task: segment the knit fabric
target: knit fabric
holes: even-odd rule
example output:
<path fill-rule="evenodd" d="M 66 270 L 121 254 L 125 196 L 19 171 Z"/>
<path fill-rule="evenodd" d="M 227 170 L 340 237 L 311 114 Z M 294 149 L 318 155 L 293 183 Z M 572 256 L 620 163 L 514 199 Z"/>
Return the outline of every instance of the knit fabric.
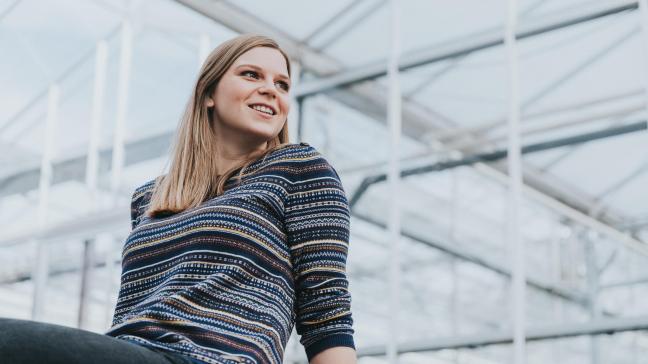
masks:
<path fill-rule="evenodd" d="M 287 145 L 254 162 L 245 170 L 240 185 L 234 176 L 227 181 L 224 193 L 197 206 L 169 216 L 152 218 L 145 215 L 155 182 L 150 181 L 135 190 L 132 200 L 132 229 L 123 248 L 121 286 L 111 329 L 105 334 L 161 350 L 176 352 L 203 363 L 281 363 L 286 344 L 295 325 L 309 359 L 325 349 L 337 346 L 354 347 L 350 305 L 351 301 L 345 269 L 350 226 L 348 202 L 338 174 L 322 155 L 310 145 L 303 143 Z"/>

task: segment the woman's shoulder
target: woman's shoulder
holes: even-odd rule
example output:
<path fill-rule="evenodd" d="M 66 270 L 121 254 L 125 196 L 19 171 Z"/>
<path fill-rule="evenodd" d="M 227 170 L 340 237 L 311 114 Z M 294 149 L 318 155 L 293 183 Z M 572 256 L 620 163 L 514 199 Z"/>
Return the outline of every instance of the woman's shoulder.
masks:
<path fill-rule="evenodd" d="M 267 173 L 273 173 L 287 174 L 291 181 L 295 178 L 300 179 L 315 174 L 319 174 L 328 172 L 337 175 L 334 169 L 323 154 L 315 147 L 306 142 L 300 142 L 298 143 L 286 143 L 266 155 L 265 157 L 258 160 L 249 165 L 246 169 L 246 174 L 255 175 Z M 145 199 L 152 194 L 158 182 L 166 176 L 163 174 L 138 185 L 135 189 L 133 195 L 133 200 L 141 199 Z"/>
<path fill-rule="evenodd" d="M 305 180 L 324 178 L 331 178 L 339 180 L 340 178 L 335 169 L 324 154 L 320 152 L 317 148 L 305 142 L 286 145 L 284 152 L 280 153 L 272 164 L 277 166 L 276 170 L 280 170 L 288 180 L 294 183 L 301 182 Z"/>
<path fill-rule="evenodd" d="M 272 155 L 292 155 L 298 153 L 303 153 L 310 150 L 316 149 L 309 144 L 305 142 L 301 142 L 299 143 L 288 143 L 281 145 L 269 154 Z"/>
<path fill-rule="evenodd" d="M 324 164 L 330 166 L 329 162 L 323 154 L 315 147 L 305 142 L 301 142 L 299 143 L 294 143 L 286 144 L 272 152 L 265 158 L 267 166 L 274 165 L 284 165 L 287 169 L 285 170 L 290 171 L 296 169 L 302 170 L 311 166 L 320 165 Z"/>
<path fill-rule="evenodd" d="M 155 186 L 157 180 L 163 176 L 160 176 L 153 179 L 147 181 L 137 186 L 134 191 L 133 196 L 134 199 L 143 195 L 153 190 Z"/>
<path fill-rule="evenodd" d="M 148 201 L 151 197 L 158 181 L 166 175 L 161 175 L 152 179 L 148 180 L 142 184 L 137 185 L 134 190 L 132 197 L 132 201 L 135 202 L 137 201 L 141 203 Z"/>

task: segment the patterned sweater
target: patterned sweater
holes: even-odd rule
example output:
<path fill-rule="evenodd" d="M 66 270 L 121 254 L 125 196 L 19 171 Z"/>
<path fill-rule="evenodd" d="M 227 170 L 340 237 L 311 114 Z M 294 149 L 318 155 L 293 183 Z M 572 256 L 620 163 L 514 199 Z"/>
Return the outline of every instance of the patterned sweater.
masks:
<path fill-rule="evenodd" d="M 105 334 L 159 350 L 166 350 L 189 356 L 197 363 L 282 363 L 285 346 L 295 324 L 309 359 L 325 349 L 337 346 L 354 347 L 348 283 L 345 270 L 350 226 L 348 202 L 337 172 L 316 149 L 305 143 L 287 145 L 252 163 L 244 172 L 240 186 L 234 176 L 226 182 L 224 194 L 204 202 L 198 206 L 170 216 L 152 218 L 144 215 L 154 186 L 151 181 L 136 189 L 132 199 L 132 229 L 123 248 L 121 286 L 111 329 Z"/>

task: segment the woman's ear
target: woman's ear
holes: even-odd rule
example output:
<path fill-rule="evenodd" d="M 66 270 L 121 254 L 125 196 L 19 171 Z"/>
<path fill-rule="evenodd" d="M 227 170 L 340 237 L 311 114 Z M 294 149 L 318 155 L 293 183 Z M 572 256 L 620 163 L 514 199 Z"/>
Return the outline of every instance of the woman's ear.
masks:
<path fill-rule="evenodd" d="M 205 100 L 205 106 L 209 108 L 214 107 L 214 101 L 211 97 L 207 97 Z"/>

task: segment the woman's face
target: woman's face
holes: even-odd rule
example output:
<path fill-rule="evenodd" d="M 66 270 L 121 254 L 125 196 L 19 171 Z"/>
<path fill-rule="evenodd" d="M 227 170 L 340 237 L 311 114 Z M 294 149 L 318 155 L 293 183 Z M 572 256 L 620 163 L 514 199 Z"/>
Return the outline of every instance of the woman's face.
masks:
<path fill-rule="evenodd" d="M 286 121 L 289 110 L 289 96 L 290 80 L 288 75 L 286 61 L 282 54 L 276 49 L 267 47 L 256 47 L 242 54 L 232 65 L 221 78 L 211 98 L 207 98 L 207 106 L 212 108 L 215 130 L 224 141 L 234 142 L 257 143 L 267 141 L 277 136 Z"/>

